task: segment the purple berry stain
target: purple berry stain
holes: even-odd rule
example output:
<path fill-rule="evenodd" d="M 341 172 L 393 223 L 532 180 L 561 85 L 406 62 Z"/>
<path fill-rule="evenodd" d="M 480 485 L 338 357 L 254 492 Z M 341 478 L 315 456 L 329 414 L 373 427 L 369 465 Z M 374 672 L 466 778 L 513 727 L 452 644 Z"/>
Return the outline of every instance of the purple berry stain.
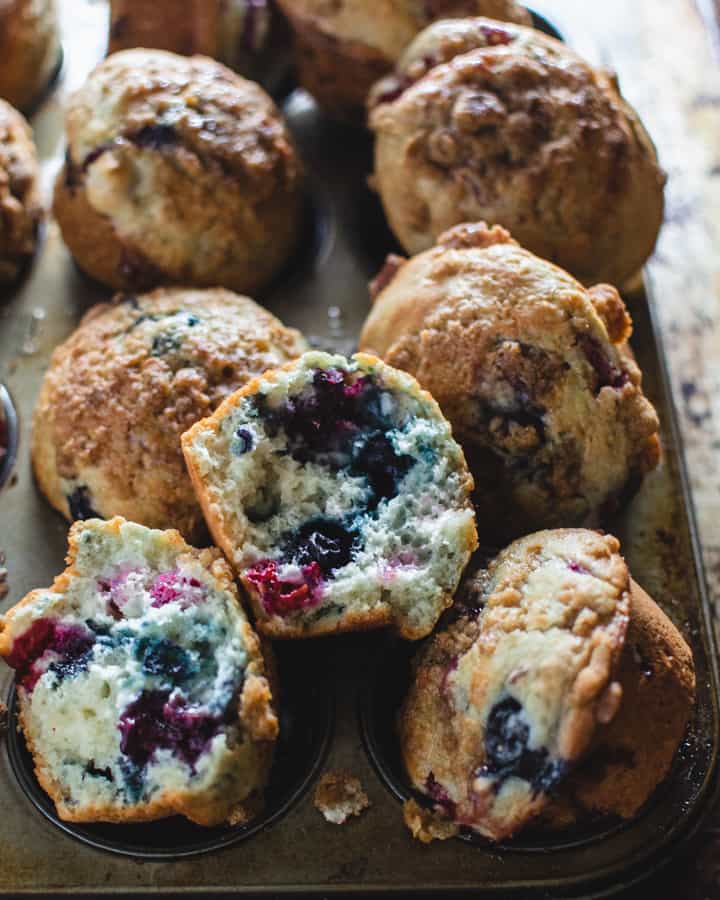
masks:
<path fill-rule="evenodd" d="M 629 382 L 628 372 L 621 368 L 617 367 L 601 345 L 600 341 L 591 335 L 583 333 L 577 335 L 577 343 L 589 364 L 594 370 L 596 374 L 596 393 L 604 387 L 620 388 Z"/>
<path fill-rule="evenodd" d="M 118 724 L 121 734 L 120 750 L 135 766 L 141 768 L 147 765 L 157 750 L 166 748 L 194 769 L 195 762 L 206 750 L 213 737 L 218 733 L 220 720 L 211 714 L 183 706 L 170 699 L 170 691 L 146 690 L 123 711 Z"/>
<path fill-rule="evenodd" d="M 150 589 L 152 600 L 151 605 L 156 608 L 160 607 L 179 600 L 185 606 L 201 602 L 205 599 L 205 591 L 202 584 L 198 579 L 184 575 L 175 570 L 160 573 L 156 576 Z"/>
<path fill-rule="evenodd" d="M 37 664 L 48 654 L 54 657 L 47 668 L 52 669 L 59 678 L 71 677 L 86 667 L 95 638 L 91 632 L 80 626 L 65 624 L 57 620 L 45 618 L 34 622 L 32 626 L 14 640 L 11 652 L 7 659 L 8 664 L 18 672 L 18 682 L 30 693 L 46 671 Z"/>
<path fill-rule="evenodd" d="M 316 605 L 322 600 L 322 569 L 316 561 L 301 567 L 299 578 L 283 579 L 279 577 L 277 560 L 261 560 L 244 573 L 244 579 L 250 583 L 259 594 L 263 607 L 268 614 L 284 616 Z"/>

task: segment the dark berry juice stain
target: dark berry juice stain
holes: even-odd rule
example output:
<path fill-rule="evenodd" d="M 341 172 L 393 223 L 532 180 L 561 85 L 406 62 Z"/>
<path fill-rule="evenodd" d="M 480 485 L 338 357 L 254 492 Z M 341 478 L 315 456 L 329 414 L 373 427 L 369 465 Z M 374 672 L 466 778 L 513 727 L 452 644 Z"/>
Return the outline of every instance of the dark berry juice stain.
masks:
<path fill-rule="evenodd" d="M 119 726 L 121 733 L 121 751 L 133 765 L 140 769 L 145 767 L 158 749 L 168 749 L 194 769 L 195 764 L 219 729 L 221 720 L 207 713 L 196 711 L 169 701 L 170 691 L 146 690 L 126 708 L 120 717 Z"/>
<path fill-rule="evenodd" d="M 494 706 L 487 720 L 485 736 L 485 748 L 486 762 L 476 773 L 480 776 L 496 776 L 498 791 L 506 779 L 514 776 L 529 782 L 535 794 L 549 791 L 565 776 L 568 766 L 564 760 L 548 760 L 549 753 L 546 748 L 531 750 L 528 746 L 530 727 L 521 704 L 514 697 L 507 697 Z"/>
<path fill-rule="evenodd" d="M 602 388 L 607 386 L 618 389 L 624 386 L 629 380 L 628 372 L 622 368 L 618 368 L 607 353 L 598 339 L 589 334 L 581 333 L 576 336 L 576 341 L 596 375 L 595 393 L 598 393 Z"/>
<path fill-rule="evenodd" d="M 86 668 L 96 639 L 94 633 L 79 626 L 63 624 L 55 619 L 37 619 L 32 626 L 14 640 L 11 652 L 7 659 L 8 664 L 17 671 L 18 683 L 31 692 L 43 673 L 36 665 L 46 653 L 51 652 L 59 657 L 47 668 L 55 673 L 58 679 L 74 676 Z"/>
<path fill-rule="evenodd" d="M 253 449 L 254 443 L 253 433 L 247 428 L 241 427 L 236 430 L 231 447 L 232 454 L 236 456 L 241 456 Z"/>
<path fill-rule="evenodd" d="M 165 148 L 176 145 L 178 141 L 178 136 L 174 128 L 170 125 L 158 123 L 145 125 L 136 132 L 126 135 L 127 139 L 132 143 L 139 147 L 155 150 L 159 150 Z"/>
<path fill-rule="evenodd" d="M 150 637 L 142 637 L 137 641 L 135 652 L 136 657 L 141 663 L 143 670 L 146 674 L 163 677 L 173 684 L 180 684 L 197 674 L 197 670 L 190 655 L 180 646 L 166 639 Z"/>
<path fill-rule="evenodd" d="M 76 488 L 66 498 L 72 520 L 81 520 L 100 517 L 92 505 L 92 498 L 88 486 L 81 485 Z"/>
<path fill-rule="evenodd" d="M 327 518 L 318 518 L 307 521 L 284 547 L 284 557 L 301 566 L 310 566 L 315 563 L 325 577 L 348 564 L 354 557 L 360 548 L 361 542 L 358 532 L 354 529 L 345 527 L 342 522 Z"/>
<path fill-rule="evenodd" d="M 451 799 L 446 789 L 436 780 L 432 771 L 428 775 L 425 784 L 425 789 L 429 797 L 433 800 L 435 804 L 441 808 L 446 815 L 452 819 L 455 815 L 456 811 L 456 805 Z"/>
<path fill-rule="evenodd" d="M 414 463 L 412 457 L 397 453 L 387 435 L 398 427 L 388 412 L 396 405 L 392 393 L 379 387 L 369 375 L 356 378 L 338 369 L 315 371 L 312 384 L 298 394 L 275 407 L 271 407 L 264 396 L 256 396 L 255 403 L 258 413 L 264 420 L 267 432 L 273 437 L 282 428 L 286 434 L 289 450 L 294 459 L 302 463 L 312 462 L 326 466 L 335 471 L 348 467 L 354 475 L 366 476 L 375 495 L 369 506 L 373 509 L 381 499 L 389 499 L 397 494 L 399 483 Z"/>
<path fill-rule="evenodd" d="M 90 759 L 83 770 L 86 774 L 96 778 L 102 778 L 110 782 L 114 782 L 114 777 L 109 766 L 102 769 L 96 767 L 94 759 Z"/>

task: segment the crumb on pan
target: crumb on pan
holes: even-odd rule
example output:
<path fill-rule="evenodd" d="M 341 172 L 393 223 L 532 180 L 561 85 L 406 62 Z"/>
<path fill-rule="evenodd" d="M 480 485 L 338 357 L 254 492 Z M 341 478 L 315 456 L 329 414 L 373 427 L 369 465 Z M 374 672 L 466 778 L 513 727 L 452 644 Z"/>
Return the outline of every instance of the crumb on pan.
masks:
<path fill-rule="evenodd" d="M 4 703 L 0 702 L 0 737 L 7 731 L 9 720 L 8 714 L 8 710 Z"/>
<path fill-rule="evenodd" d="M 447 820 L 430 810 L 421 807 L 413 798 L 405 802 L 403 808 L 404 821 L 414 838 L 428 844 L 434 840 L 445 840 L 456 836 L 460 830 L 456 824 Z"/>
<path fill-rule="evenodd" d="M 358 816 L 371 804 L 363 789 L 359 779 L 347 773 L 339 771 L 327 771 L 321 777 L 314 792 L 314 805 L 328 822 L 339 825 L 345 823 L 352 815 Z"/>

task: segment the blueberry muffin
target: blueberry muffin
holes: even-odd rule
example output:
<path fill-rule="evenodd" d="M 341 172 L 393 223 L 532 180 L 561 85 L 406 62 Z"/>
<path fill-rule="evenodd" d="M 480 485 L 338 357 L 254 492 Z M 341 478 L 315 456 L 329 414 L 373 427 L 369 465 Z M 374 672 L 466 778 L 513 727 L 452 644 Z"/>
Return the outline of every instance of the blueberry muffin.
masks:
<path fill-rule="evenodd" d="M 415 376 L 438 402 L 463 447 L 475 479 L 480 532 L 490 545 L 536 528 L 569 525 L 594 525 L 605 520 L 637 488 L 643 474 L 658 463 L 658 416 L 642 392 L 641 375 L 627 344 L 632 322 L 616 290 L 605 284 L 586 289 L 567 273 L 520 247 L 502 228 L 477 224 L 458 226 L 442 235 L 434 248 L 408 260 L 392 256 L 372 286 L 376 299 L 361 336 L 360 347 Z"/>
<path fill-rule="evenodd" d="M 111 14 L 108 53 L 139 47 L 161 49 L 185 55 L 200 54 L 212 57 L 234 69 L 246 73 L 251 71 L 258 54 L 264 49 L 270 36 L 271 10 L 267 0 L 158 0 L 150 5 L 144 0 L 111 0 Z"/>
<path fill-rule="evenodd" d="M 114 288 L 141 289 L 171 283 L 199 286 L 221 286 L 248 293 L 267 283 L 285 263 L 295 246 L 302 210 L 300 167 L 289 134 L 271 98 L 258 86 L 206 57 L 184 57 L 158 50 L 137 50 L 115 53 L 93 70 L 84 86 L 71 97 L 66 113 L 67 157 L 55 186 L 54 210 L 66 242 L 81 269 Z"/>
<path fill-rule="evenodd" d="M 651 141 L 633 109 L 622 98 L 613 75 L 594 69 L 565 45 L 534 30 L 477 18 L 431 26 L 407 49 L 392 80 L 379 86 L 370 99 L 369 123 L 376 135 L 374 180 L 392 229 L 409 254 L 427 249 L 444 230 L 460 222 L 482 220 L 507 227 L 527 249 L 564 267 L 585 283 L 604 281 L 621 285 L 637 273 L 653 249 L 663 216 L 664 177 Z"/>
<path fill-rule="evenodd" d="M 278 0 L 279 5 L 288 18 L 295 32 L 300 82 L 330 113 L 342 117 L 362 118 L 367 94 L 375 81 L 389 72 L 405 48 L 419 32 L 434 20 L 461 16 L 484 15 L 495 19 L 531 25 L 533 21 L 526 9 L 513 0 L 356 0 Z"/>
<path fill-rule="evenodd" d="M 691 650 L 677 629 L 657 605 L 636 583 L 631 582 L 630 620 L 625 643 L 616 677 L 622 688 L 622 701 L 619 711 L 610 723 L 599 726 L 584 758 L 543 813 L 542 825 L 564 827 L 585 823 L 599 815 L 628 819 L 638 813 L 670 771 L 675 753 L 683 738 L 695 700 L 695 674 Z"/>
<path fill-rule="evenodd" d="M 196 424 L 181 439 L 189 472 L 212 534 L 238 573 L 249 597 L 259 631 L 274 637 L 298 637 L 392 625 L 407 639 L 426 636 L 450 601 L 477 540 L 469 496 L 473 485 L 461 451 L 434 401 L 408 376 L 365 354 L 346 358 L 312 351 L 281 369 L 264 374 L 226 400 L 213 416 Z"/>
<path fill-rule="evenodd" d="M 55 350 L 41 388 L 33 420 L 32 455 L 38 485 L 53 506 L 70 520 L 119 515 L 151 527 L 176 527 L 190 539 L 202 536 L 204 522 L 187 475 L 180 446 L 180 435 L 198 420 L 212 412 L 225 397 L 257 375 L 301 355 L 307 347 L 303 338 L 249 299 L 221 289 L 162 288 L 148 294 L 117 297 L 113 303 L 96 305 L 86 315 L 75 332 Z"/>
<path fill-rule="evenodd" d="M 37 228 L 41 215 L 41 209 L 38 184 L 39 172 L 36 152 L 30 128 L 21 114 L 6 102 L 0 99 L 0 284 L 14 281 L 35 249 Z"/>
<path fill-rule="evenodd" d="M 0 97 L 17 107 L 26 111 L 35 103 L 53 76 L 60 62 L 60 48 L 56 4 L 55 0 L 4 0 L 0 5 Z"/>
<path fill-rule="evenodd" d="M 400 718 L 401 753 L 412 784 L 444 818 L 496 841 L 511 836 L 546 807 L 549 797 L 586 751 L 599 724 L 612 720 L 623 694 L 615 674 L 625 637 L 630 607 L 630 579 L 616 539 L 583 529 L 538 532 L 514 542 L 479 572 L 428 647 L 421 654 Z"/>
<path fill-rule="evenodd" d="M 0 619 L 0 654 L 15 671 L 20 725 L 34 760 L 37 778 L 54 802 L 61 819 L 78 822 L 140 822 L 181 814 L 201 825 L 219 825 L 244 804 L 252 804 L 266 782 L 278 727 L 259 643 L 243 613 L 229 567 L 216 549 L 199 551 L 187 545 L 176 531 L 153 531 L 117 517 L 109 521 L 92 520 L 74 525 L 70 532 L 68 566 L 49 589 L 34 590 Z"/>

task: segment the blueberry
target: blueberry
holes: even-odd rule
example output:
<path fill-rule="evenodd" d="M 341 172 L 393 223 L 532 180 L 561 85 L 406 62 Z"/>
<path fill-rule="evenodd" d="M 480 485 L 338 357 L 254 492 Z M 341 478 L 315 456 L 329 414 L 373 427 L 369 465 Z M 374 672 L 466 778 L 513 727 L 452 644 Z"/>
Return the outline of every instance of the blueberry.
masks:
<path fill-rule="evenodd" d="M 530 730 L 526 715 L 520 703 L 514 697 L 507 697 L 492 708 L 487 720 L 485 732 L 485 749 L 486 763 L 478 770 L 477 775 L 491 775 L 497 778 L 496 789 L 499 790 L 506 778 L 517 777 L 530 783 L 535 794 L 552 790 L 566 774 L 569 768 L 567 762 L 561 759 L 551 760 L 547 748 L 529 749 L 528 744 Z"/>
<path fill-rule="evenodd" d="M 196 673 L 196 669 L 190 656 L 182 647 L 168 640 L 149 637 L 143 637 L 138 640 L 135 651 L 136 657 L 141 663 L 144 672 L 151 675 L 164 677 L 174 684 L 182 682 Z"/>
<path fill-rule="evenodd" d="M 100 516 L 93 507 L 91 495 L 88 486 L 80 485 L 72 493 L 66 496 L 67 502 L 72 520 L 82 520 L 92 518 L 97 518 Z"/>
<path fill-rule="evenodd" d="M 577 335 L 576 341 L 596 375 L 596 393 L 603 387 L 609 386 L 617 389 L 625 385 L 629 381 L 629 376 L 626 370 L 617 367 L 603 348 L 599 340 L 588 334 L 582 333 Z"/>
<path fill-rule="evenodd" d="M 284 552 L 295 563 L 306 567 L 316 562 L 324 577 L 348 564 L 360 549 L 360 539 L 356 530 L 348 528 L 339 521 L 327 518 L 316 518 L 306 522 L 286 544 Z"/>
<path fill-rule="evenodd" d="M 97 778 L 102 778 L 110 782 L 114 781 L 114 777 L 109 766 L 102 769 L 95 767 L 95 760 L 91 759 L 85 766 L 84 771 L 87 774 Z"/>
<path fill-rule="evenodd" d="M 157 150 L 176 144 L 178 139 L 175 129 L 169 125 L 159 123 L 155 123 L 144 126 L 136 132 L 127 137 L 133 143 L 138 146 L 150 149 Z"/>
<path fill-rule="evenodd" d="M 367 476 L 374 495 L 371 506 L 376 506 L 381 499 L 390 499 L 397 495 L 399 483 L 415 462 L 409 455 L 397 453 L 388 437 L 379 430 L 360 437 L 355 443 L 352 454 L 352 470 L 355 474 Z"/>
<path fill-rule="evenodd" d="M 239 456 L 243 455 L 253 449 L 254 443 L 253 433 L 247 427 L 241 427 L 236 430 L 231 448 L 233 455 Z"/>
<path fill-rule="evenodd" d="M 163 332 L 153 338 L 151 353 L 152 356 L 161 356 L 178 351 L 183 339 L 173 332 Z"/>

